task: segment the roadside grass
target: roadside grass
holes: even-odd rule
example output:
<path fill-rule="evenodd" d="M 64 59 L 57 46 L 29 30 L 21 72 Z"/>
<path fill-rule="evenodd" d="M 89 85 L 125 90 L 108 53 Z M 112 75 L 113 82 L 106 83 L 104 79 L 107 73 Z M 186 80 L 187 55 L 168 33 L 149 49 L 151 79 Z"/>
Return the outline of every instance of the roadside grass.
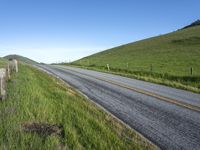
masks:
<path fill-rule="evenodd" d="M 73 65 L 86 67 L 89 69 L 95 69 L 101 71 L 106 71 L 106 65 L 109 64 L 111 72 L 130 77 L 143 80 L 166 85 L 191 91 L 199 93 L 200 91 L 200 30 L 200 26 L 197 26 L 189 28 L 183 30 L 179 30 L 168 34 L 143 40 L 114 48 L 89 56 L 66 65 Z M 191 67 L 193 71 L 191 76 Z"/>
<path fill-rule="evenodd" d="M 20 64 L 18 74 L 14 74 L 8 84 L 8 96 L 7 100 L 0 102 L 0 149 L 42 149 L 73 149 L 77 150 L 86 149 L 86 150 L 93 149 L 146 149 L 155 149 L 155 147 L 133 131 L 124 126 L 124 125 L 102 110 L 94 104 L 89 101 L 59 80 L 39 70 L 27 65 Z M 58 128 L 62 130 L 62 134 L 55 134 L 53 135 L 45 134 L 45 132 L 54 132 Z M 52 125 L 54 129 L 45 128 L 45 124 Z M 33 124 L 27 129 L 25 131 L 24 127 Z M 34 133 L 34 129 L 30 130 L 33 126 L 37 128 Z M 37 125 L 41 125 L 41 129 L 39 130 Z M 41 134 L 37 132 L 41 130 Z"/>

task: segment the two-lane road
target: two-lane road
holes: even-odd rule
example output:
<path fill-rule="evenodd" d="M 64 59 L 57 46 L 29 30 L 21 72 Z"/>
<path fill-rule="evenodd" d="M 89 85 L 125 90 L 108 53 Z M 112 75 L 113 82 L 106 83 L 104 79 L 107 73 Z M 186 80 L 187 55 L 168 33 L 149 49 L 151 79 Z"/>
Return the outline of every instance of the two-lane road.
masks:
<path fill-rule="evenodd" d="M 110 74 L 102 73 L 78 68 L 58 66 L 40 65 L 40 67 L 57 76 L 86 95 L 92 100 L 100 105 L 124 122 L 139 132 L 162 149 L 166 149 L 173 150 L 173 149 L 200 150 L 200 94 L 196 94 L 189 92 L 151 83 L 127 78 Z"/>

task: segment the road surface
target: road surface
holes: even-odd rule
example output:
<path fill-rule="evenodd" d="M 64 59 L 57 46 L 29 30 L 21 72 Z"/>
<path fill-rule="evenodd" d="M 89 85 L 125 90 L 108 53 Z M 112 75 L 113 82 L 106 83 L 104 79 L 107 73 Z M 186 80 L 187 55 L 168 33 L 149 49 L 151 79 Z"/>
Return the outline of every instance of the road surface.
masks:
<path fill-rule="evenodd" d="M 146 137 L 148 139 L 157 145 L 159 148 L 169 150 L 200 150 L 200 94 L 197 94 L 164 86 L 119 76 L 110 74 L 66 66 L 60 66 L 40 65 L 40 67 L 57 76 L 89 97 L 89 98 L 103 107 L 115 116 Z"/>

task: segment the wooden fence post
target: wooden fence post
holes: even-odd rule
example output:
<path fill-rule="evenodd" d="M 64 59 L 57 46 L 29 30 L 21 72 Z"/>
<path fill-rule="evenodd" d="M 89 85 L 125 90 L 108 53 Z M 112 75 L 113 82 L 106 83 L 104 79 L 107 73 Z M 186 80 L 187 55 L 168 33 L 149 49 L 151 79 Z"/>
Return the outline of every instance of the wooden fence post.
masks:
<path fill-rule="evenodd" d="M 125 64 L 127 65 L 127 68 L 129 68 L 129 63 Z"/>
<path fill-rule="evenodd" d="M 9 80 L 11 78 L 10 75 L 10 66 L 8 62 L 7 71 L 7 79 Z"/>
<path fill-rule="evenodd" d="M 16 60 L 14 60 L 15 66 L 15 70 L 17 74 L 18 72 L 18 61 Z"/>
<path fill-rule="evenodd" d="M 193 67 L 191 67 L 190 70 L 190 74 L 193 75 Z"/>
<path fill-rule="evenodd" d="M 10 77 L 11 72 L 15 71 L 17 74 L 18 70 L 18 61 L 16 60 L 11 60 L 10 62 L 9 60 L 7 67 L 5 68 L 0 68 L 0 98 L 1 100 L 5 100 L 6 99 L 7 91 L 6 92 L 7 87 L 5 86 L 7 86 L 7 82 L 10 78 Z"/>
<path fill-rule="evenodd" d="M 150 68 L 151 73 L 153 70 L 153 65 L 151 63 Z"/>
<path fill-rule="evenodd" d="M 9 65 L 11 73 L 14 71 L 17 73 L 18 71 L 18 61 L 14 59 L 9 61 Z"/>
<path fill-rule="evenodd" d="M 6 96 L 6 69 L 5 68 L 1 68 L 0 71 L 0 96 L 1 100 L 5 100 Z"/>
<path fill-rule="evenodd" d="M 108 63 L 107 66 L 108 71 L 110 71 L 110 68 Z"/>

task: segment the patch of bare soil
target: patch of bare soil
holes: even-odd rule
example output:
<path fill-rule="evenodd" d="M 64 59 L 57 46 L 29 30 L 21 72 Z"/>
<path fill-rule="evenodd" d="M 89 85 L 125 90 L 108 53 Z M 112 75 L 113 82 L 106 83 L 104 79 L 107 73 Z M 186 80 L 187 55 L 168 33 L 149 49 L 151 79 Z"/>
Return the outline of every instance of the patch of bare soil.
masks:
<path fill-rule="evenodd" d="M 61 125 L 54 124 L 42 123 L 30 122 L 26 122 L 22 124 L 23 129 L 25 132 L 36 133 L 40 135 L 50 136 L 51 135 L 56 135 L 62 138 L 64 137 L 64 133 L 63 126 Z"/>
<path fill-rule="evenodd" d="M 44 123 L 30 122 L 26 122 L 22 124 L 23 131 L 30 133 L 36 133 L 42 136 L 58 136 L 60 140 L 60 148 L 58 149 L 64 150 L 68 150 L 69 148 L 65 145 L 63 141 L 64 137 L 64 130 L 62 125 L 54 124 Z"/>

